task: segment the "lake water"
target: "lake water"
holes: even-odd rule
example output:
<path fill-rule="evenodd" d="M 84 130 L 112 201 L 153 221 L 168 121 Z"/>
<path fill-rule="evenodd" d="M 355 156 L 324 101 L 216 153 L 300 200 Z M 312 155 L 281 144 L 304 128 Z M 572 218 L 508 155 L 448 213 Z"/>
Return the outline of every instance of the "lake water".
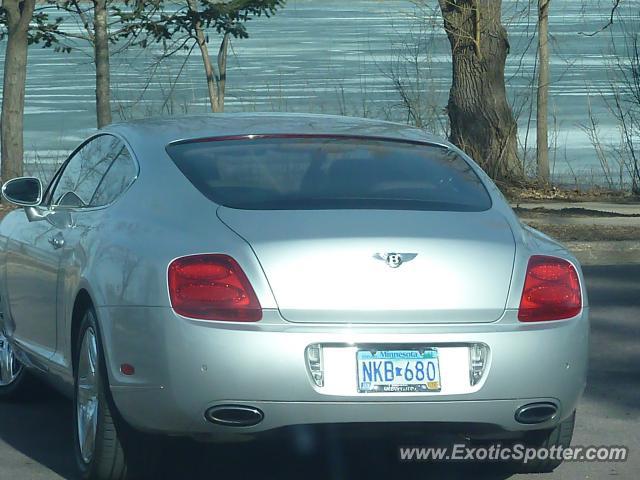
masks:
<path fill-rule="evenodd" d="M 289 0 L 287 7 L 271 19 L 261 18 L 249 22 L 250 39 L 234 41 L 228 71 L 227 111 L 304 111 L 367 116 L 404 121 L 407 116 L 388 73 L 404 68 L 398 59 L 420 41 L 425 44 L 419 57 L 421 102 L 442 114 L 450 83 L 450 52 L 439 21 L 432 26 L 416 20 L 412 3 L 404 0 Z M 578 33 L 596 31 L 608 21 L 610 2 L 599 0 L 554 0 L 551 5 L 550 28 L 553 37 L 551 105 L 555 118 L 550 134 L 556 147 L 551 154 L 555 179 L 571 183 L 576 175 L 582 182 L 601 181 L 601 166 L 581 125 L 587 121 L 589 99 L 604 142 L 614 142 L 619 138 L 614 121 L 600 95 L 609 95 L 613 42 L 619 49 L 623 43 L 622 31 L 616 26 L 592 38 Z M 94 73 L 89 50 L 80 43 L 70 55 L 36 47 L 30 48 L 25 113 L 25 147 L 29 161 L 48 164 L 61 162 L 70 150 L 93 130 L 95 124 Z M 202 63 L 197 48 L 188 58 L 187 51 L 181 51 L 157 65 L 159 46 L 143 50 L 134 48 L 112 55 L 112 80 L 115 120 L 145 116 L 206 112 L 208 107 Z M 526 16 L 527 2 L 523 0 L 504 1 L 504 15 L 510 35 L 511 53 L 506 72 L 509 94 L 517 111 L 536 96 L 531 84 L 535 66 L 535 8 Z M 529 122 L 528 106 L 519 117 L 521 144 L 535 147 L 535 113 Z M 623 13 L 637 16 L 640 8 L 639 0 L 627 0 Z M 4 61 L 4 42 L 0 44 L 0 61 Z M 405 83 L 416 86 L 410 74 Z M 214 41 L 209 49 L 218 51 Z M 39 167 L 28 167 L 38 174 Z"/>

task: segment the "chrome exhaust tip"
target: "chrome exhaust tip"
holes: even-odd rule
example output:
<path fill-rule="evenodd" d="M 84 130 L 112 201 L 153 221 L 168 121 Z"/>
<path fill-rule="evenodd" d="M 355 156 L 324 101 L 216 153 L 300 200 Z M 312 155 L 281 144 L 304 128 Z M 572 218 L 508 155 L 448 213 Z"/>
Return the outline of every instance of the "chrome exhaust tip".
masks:
<path fill-rule="evenodd" d="M 515 416 L 516 421 L 523 424 L 536 424 L 543 423 L 553 418 L 557 412 L 557 407 L 555 404 L 548 402 L 541 402 L 524 405 L 517 409 Z"/>
<path fill-rule="evenodd" d="M 246 427 L 255 426 L 263 420 L 264 416 L 262 411 L 254 407 L 238 405 L 220 405 L 209 408 L 205 413 L 205 418 L 212 423 L 225 426 L 238 427 Z"/>

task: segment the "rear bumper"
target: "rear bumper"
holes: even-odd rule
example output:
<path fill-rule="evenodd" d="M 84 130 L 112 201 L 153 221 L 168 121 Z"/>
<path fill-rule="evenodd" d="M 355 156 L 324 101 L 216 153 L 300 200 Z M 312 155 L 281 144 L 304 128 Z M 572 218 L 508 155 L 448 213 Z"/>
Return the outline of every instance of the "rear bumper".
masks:
<path fill-rule="evenodd" d="M 98 310 L 113 397 L 120 412 L 129 423 L 142 430 L 181 435 L 199 435 L 250 434 L 293 425 L 351 423 L 441 422 L 490 425 L 497 430 L 520 431 L 552 427 L 573 412 L 585 386 L 588 345 L 588 309 L 572 320 L 536 325 L 518 324 L 509 312 L 499 321 L 491 324 L 407 326 L 359 325 L 292 325 L 279 321 L 276 314 L 266 315 L 264 321 L 251 325 L 191 321 L 177 316 L 169 308 L 144 308 L 106 307 Z M 355 362 L 346 361 L 325 373 L 329 376 L 344 376 L 343 382 L 326 382 L 331 388 L 319 388 L 313 382 L 306 366 L 305 350 L 308 345 L 317 343 L 350 349 L 366 344 L 401 347 L 420 345 L 459 348 L 470 343 L 484 343 L 490 348 L 490 358 L 481 383 L 462 392 L 447 387 L 447 377 L 443 376 L 443 390 L 437 393 L 358 394 L 355 388 Z M 204 412 L 210 407 L 229 404 L 256 407 L 264 413 L 264 419 L 253 427 L 231 427 L 212 424 L 205 419 Z M 558 407 L 558 414 L 547 422 L 535 425 L 519 424 L 514 417 L 515 411 L 524 404 L 549 401 Z M 136 373 L 132 376 L 122 375 L 118 368 L 123 362 L 135 365 Z"/>
<path fill-rule="evenodd" d="M 188 423 L 169 425 L 159 421 L 161 414 L 177 419 L 175 409 L 165 403 L 165 412 L 158 410 L 158 402 L 162 396 L 159 392 L 148 391 L 144 392 L 118 391 L 117 407 L 125 412 L 125 418 L 136 427 L 151 432 L 190 436 L 204 435 L 221 436 L 236 434 L 255 434 L 284 427 L 325 424 L 432 423 L 460 424 L 460 431 L 465 433 L 469 425 L 483 426 L 485 431 L 495 432 L 497 436 L 504 432 L 514 432 L 551 427 L 557 423 L 557 419 L 538 426 L 522 425 L 514 420 L 514 413 L 520 407 L 528 403 L 545 402 L 560 403 L 557 399 L 539 398 L 508 400 L 414 402 L 275 402 L 235 400 L 212 402 L 211 406 L 223 404 L 251 405 L 264 413 L 264 421 L 253 427 L 230 427 L 211 424 L 204 419 L 204 409 L 195 411 L 193 415 L 186 415 L 183 420 Z"/>

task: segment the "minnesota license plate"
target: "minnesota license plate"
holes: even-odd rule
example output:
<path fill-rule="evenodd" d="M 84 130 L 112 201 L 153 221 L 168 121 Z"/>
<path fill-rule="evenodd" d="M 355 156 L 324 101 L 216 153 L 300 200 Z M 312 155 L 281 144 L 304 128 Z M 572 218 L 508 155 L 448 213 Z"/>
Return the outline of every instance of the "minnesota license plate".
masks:
<path fill-rule="evenodd" d="M 391 350 L 377 351 L 359 350 L 356 354 L 358 374 L 358 392 L 362 393 L 383 392 L 432 392 L 441 390 L 438 352 L 436 348 L 421 350 Z"/>

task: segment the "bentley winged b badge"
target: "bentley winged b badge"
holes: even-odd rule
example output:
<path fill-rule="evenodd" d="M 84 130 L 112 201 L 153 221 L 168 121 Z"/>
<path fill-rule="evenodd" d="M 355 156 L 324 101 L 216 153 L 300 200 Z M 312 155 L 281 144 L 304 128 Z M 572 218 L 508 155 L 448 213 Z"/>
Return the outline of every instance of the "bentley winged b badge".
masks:
<path fill-rule="evenodd" d="M 417 253 L 376 253 L 372 256 L 378 260 L 384 261 L 389 267 L 393 268 L 397 268 L 406 262 L 413 260 L 417 255 Z"/>

